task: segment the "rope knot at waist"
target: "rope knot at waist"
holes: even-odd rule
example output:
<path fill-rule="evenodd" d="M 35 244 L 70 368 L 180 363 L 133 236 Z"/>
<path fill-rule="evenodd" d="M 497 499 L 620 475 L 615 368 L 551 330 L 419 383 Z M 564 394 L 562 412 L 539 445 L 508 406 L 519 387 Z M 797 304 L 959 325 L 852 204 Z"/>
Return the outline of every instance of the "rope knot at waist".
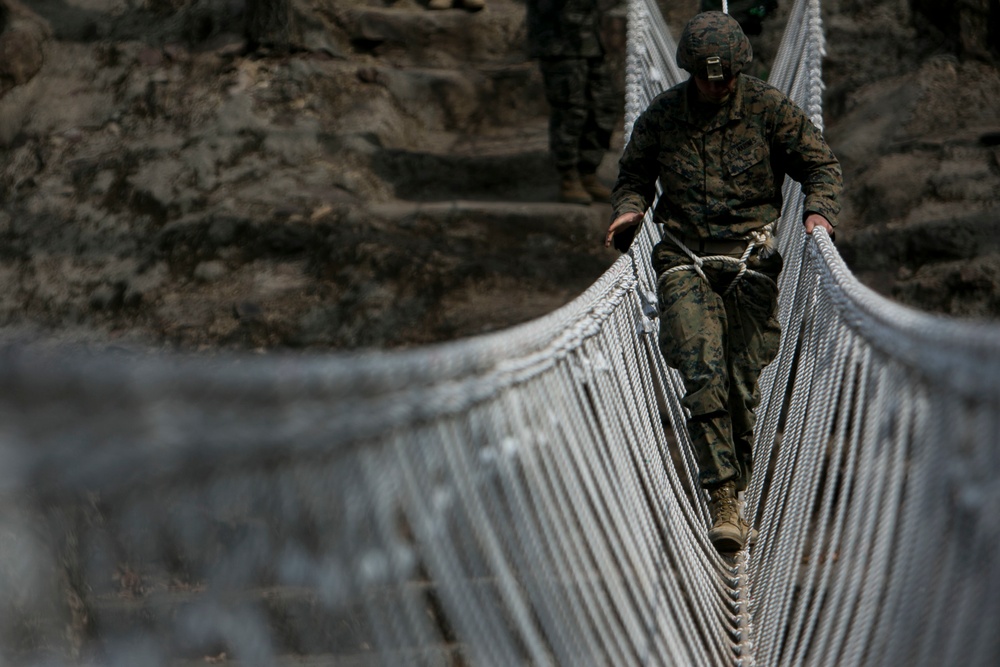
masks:
<path fill-rule="evenodd" d="M 738 265 L 738 272 L 730 284 L 725 293 L 729 293 L 744 275 L 756 272 L 748 268 L 747 261 L 754 249 L 759 247 L 764 249 L 769 248 L 773 238 L 773 227 L 769 225 L 743 239 L 729 240 L 720 240 L 678 237 L 664 228 L 663 234 L 692 260 L 693 264 L 674 267 L 665 273 L 671 273 L 681 270 L 693 270 L 704 279 L 708 280 L 702 268 L 706 261 L 714 261 Z"/>

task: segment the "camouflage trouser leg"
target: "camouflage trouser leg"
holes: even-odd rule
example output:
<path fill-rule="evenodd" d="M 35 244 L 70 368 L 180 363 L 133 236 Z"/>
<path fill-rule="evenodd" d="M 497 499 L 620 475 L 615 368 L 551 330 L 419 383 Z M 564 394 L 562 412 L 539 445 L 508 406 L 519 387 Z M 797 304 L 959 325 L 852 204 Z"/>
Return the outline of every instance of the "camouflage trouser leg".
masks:
<path fill-rule="evenodd" d="M 708 282 L 691 269 L 665 273 L 670 268 L 691 262 L 667 241 L 654 247 L 653 262 L 658 274 L 658 294 L 660 310 L 660 348 L 668 365 L 679 370 L 686 390 L 681 403 L 690 413 L 687 425 L 698 462 L 700 484 L 708 488 L 733 479 L 740 489 L 745 488 L 752 470 L 754 411 L 760 400 L 757 384 L 761 371 L 776 356 L 781 328 L 776 319 L 777 295 L 776 279 L 782 262 L 777 254 L 764 266 L 752 267 L 774 277 L 746 275 L 728 295 L 723 296 L 735 274 L 734 270 L 705 266 Z"/>
<path fill-rule="evenodd" d="M 549 145 L 559 171 L 577 169 L 582 173 L 594 173 L 610 146 L 610 139 L 618 116 L 620 104 L 615 94 L 611 68 L 605 58 L 550 58 L 540 60 L 540 69 L 543 76 L 546 98 L 550 108 Z"/>

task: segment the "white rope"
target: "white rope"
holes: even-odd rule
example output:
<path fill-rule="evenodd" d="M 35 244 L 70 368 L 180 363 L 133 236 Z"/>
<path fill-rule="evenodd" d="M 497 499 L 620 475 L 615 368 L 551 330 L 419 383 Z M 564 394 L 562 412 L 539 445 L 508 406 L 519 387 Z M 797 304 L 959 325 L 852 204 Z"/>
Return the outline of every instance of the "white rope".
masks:
<path fill-rule="evenodd" d="M 700 256 L 687 247 L 683 242 L 668 230 L 662 230 L 662 234 L 672 242 L 693 261 L 691 265 L 679 265 L 662 272 L 659 279 L 677 272 L 688 270 L 693 270 L 705 281 L 710 282 L 704 271 L 703 266 L 708 263 L 735 264 L 738 268 L 737 274 L 733 278 L 723 294 L 728 295 L 745 275 L 749 274 L 767 278 L 766 274 L 749 269 L 747 262 L 752 253 L 758 246 L 767 247 L 770 243 L 772 224 L 750 234 L 745 239 L 747 245 L 739 258 L 727 255 L 712 255 Z"/>

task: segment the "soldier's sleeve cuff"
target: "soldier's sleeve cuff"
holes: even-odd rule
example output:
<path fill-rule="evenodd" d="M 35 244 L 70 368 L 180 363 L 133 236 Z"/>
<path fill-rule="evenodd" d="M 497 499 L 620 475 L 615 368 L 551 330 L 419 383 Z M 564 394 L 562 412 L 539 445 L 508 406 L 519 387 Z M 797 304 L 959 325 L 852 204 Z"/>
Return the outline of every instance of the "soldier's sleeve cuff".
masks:
<path fill-rule="evenodd" d="M 633 212 L 643 214 L 645 213 L 645 209 L 629 201 L 624 201 L 614 205 L 614 217 L 615 219 L 624 214 Z"/>
<path fill-rule="evenodd" d="M 810 205 L 807 203 L 804 213 L 803 219 L 811 214 L 817 214 L 822 216 L 834 227 L 836 227 L 838 223 L 837 214 L 839 210 L 835 208 L 821 205 Z"/>

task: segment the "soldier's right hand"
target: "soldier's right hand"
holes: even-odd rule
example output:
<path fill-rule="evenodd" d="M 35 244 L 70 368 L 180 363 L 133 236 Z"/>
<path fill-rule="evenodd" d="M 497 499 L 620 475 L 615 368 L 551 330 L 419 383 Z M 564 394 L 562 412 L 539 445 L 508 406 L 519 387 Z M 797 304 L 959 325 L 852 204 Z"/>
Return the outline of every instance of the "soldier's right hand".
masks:
<path fill-rule="evenodd" d="M 637 212 L 628 212 L 620 215 L 613 220 L 607 232 L 604 245 L 607 247 L 611 247 L 615 234 L 622 232 L 636 226 L 642 221 L 644 214 Z"/>

